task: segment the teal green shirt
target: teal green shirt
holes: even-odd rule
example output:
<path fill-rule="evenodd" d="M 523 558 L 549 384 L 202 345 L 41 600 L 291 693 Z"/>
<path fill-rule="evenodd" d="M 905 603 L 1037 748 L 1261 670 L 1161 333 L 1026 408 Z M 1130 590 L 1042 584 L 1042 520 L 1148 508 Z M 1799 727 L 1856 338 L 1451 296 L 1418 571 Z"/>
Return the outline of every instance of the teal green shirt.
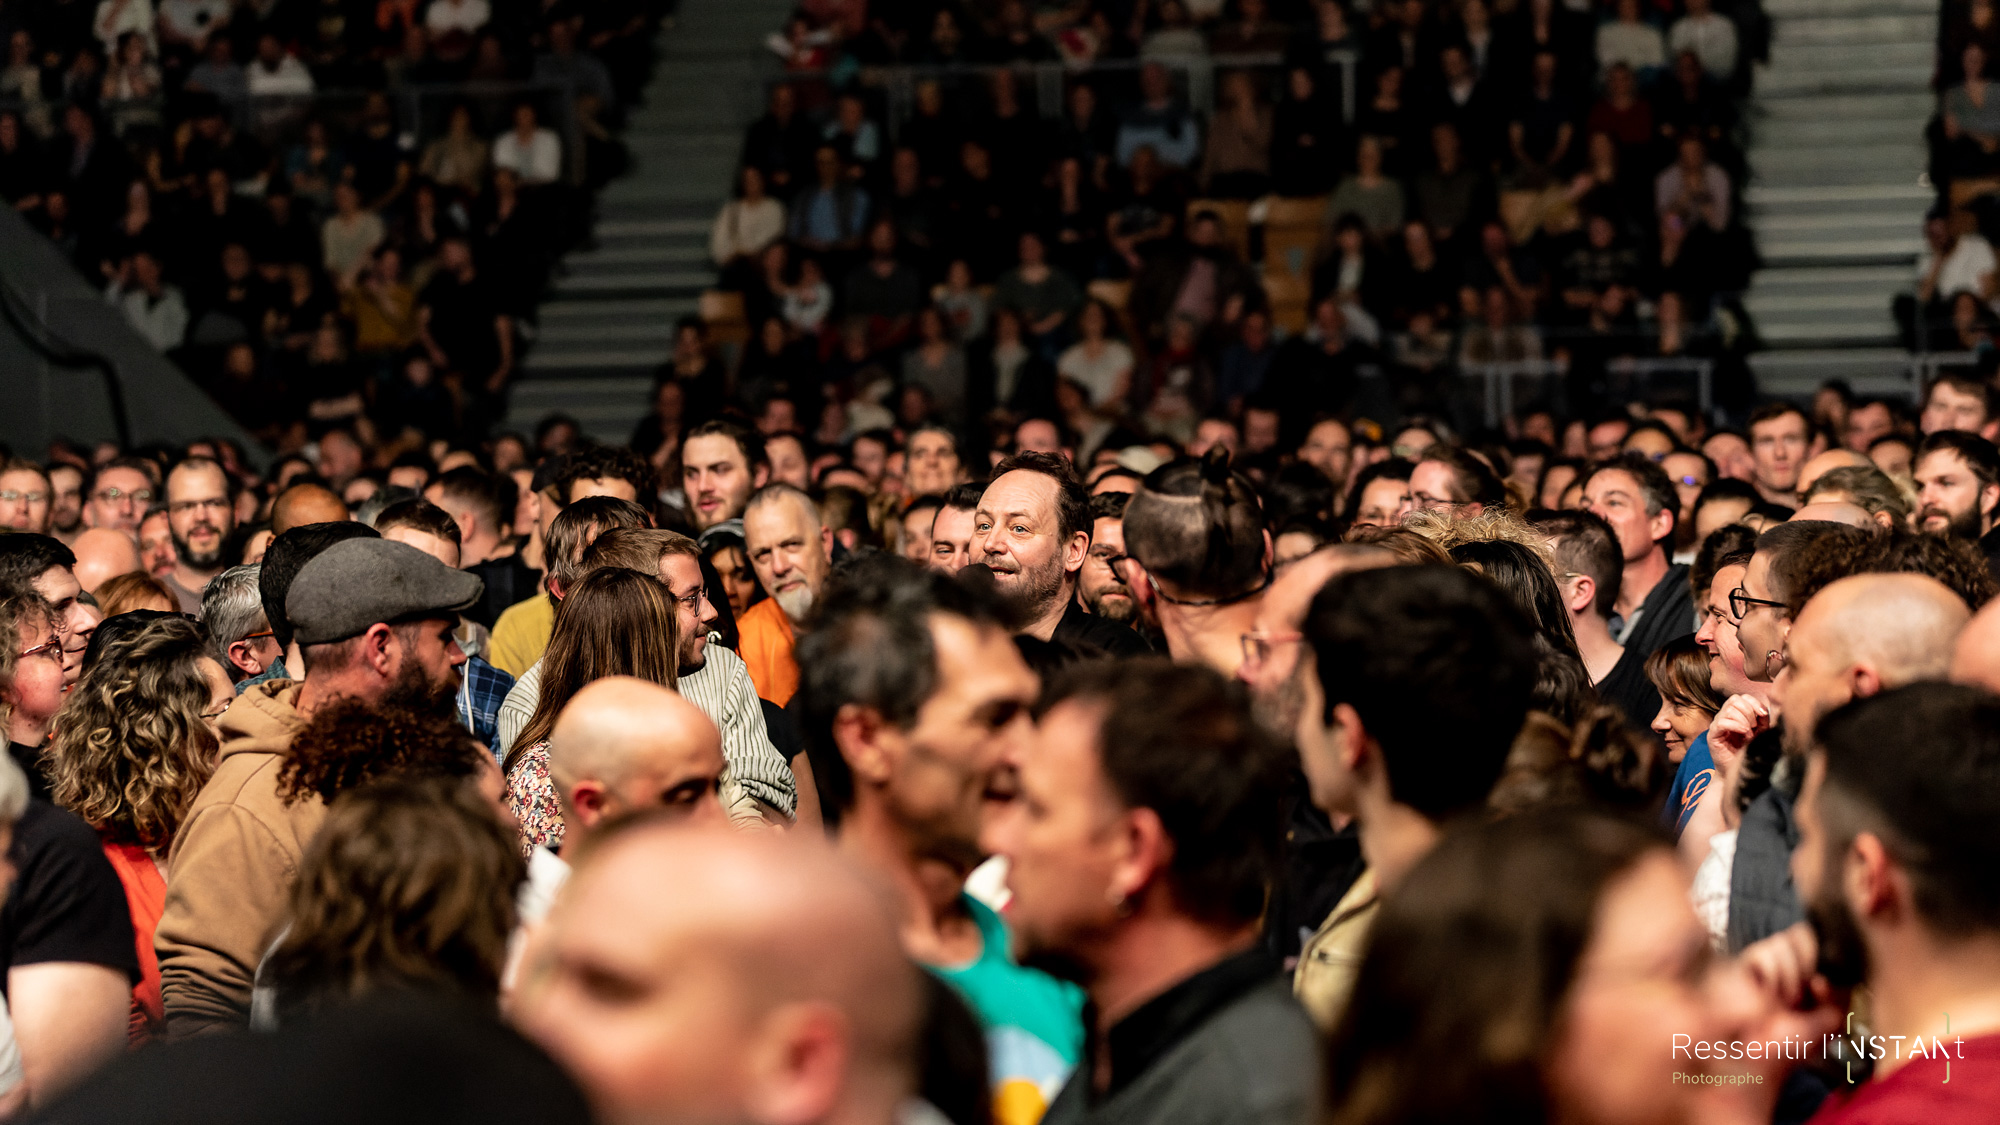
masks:
<path fill-rule="evenodd" d="M 986 1034 L 997 1125 L 1033 1125 L 1066 1082 L 1082 1055 L 1084 1036 L 1082 1023 L 1083 993 L 1076 986 L 1014 962 L 1006 924 L 996 912 L 968 895 L 962 899 L 979 927 L 983 951 L 971 964 L 956 968 L 928 967 L 941 979 L 954 987 L 977 1016 Z"/>

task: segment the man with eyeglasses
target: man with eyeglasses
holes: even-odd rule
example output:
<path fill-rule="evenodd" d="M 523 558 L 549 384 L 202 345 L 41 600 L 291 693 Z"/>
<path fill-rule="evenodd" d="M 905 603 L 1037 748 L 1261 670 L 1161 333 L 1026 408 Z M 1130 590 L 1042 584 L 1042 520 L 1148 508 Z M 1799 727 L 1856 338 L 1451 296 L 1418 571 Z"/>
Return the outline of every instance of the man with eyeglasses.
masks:
<path fill-rule="evenodd" d="M 179 462 L 167 475 L 165 489 L 169 527 L 176 552 L 177 565 L 163 580 L 186 614 L 198 614 L 205 586 L 229 565 L 224 552 L 236 527 L 235 498 L 238 486 L 219 463 L 198 455 Z"/>
<path fill-rule="evenodd" d="M 97 470 L 87 487 L 83 514 L 86 525 L 135 532 L 158 491 L 152 463 L 136 457 L 120 457 L 109 462 Z"/>
<path fill-rule="evenodd" d="M 9 458 L 0 463 L 0 525 L 17 531 L 46 535 L 50 528 L 52 487 L 46 474 L 36 464 L 15 458 Z"/>
<path fill-rule="evenodd" d="M 730 767 L 721 793 L 726 811 L 738 823 L 759 819 L 789 824 L 798 813 L 799 787 L 791 765 L 774 747 L 758 696 L 742 658 L 710 640 L 721 611 L 707 598 L 697 542 L 679 533 L 649 529 L 611 529 L 599 536 L 583 555 L 577 578 L 604 567 L 620 567 L 656 576 L 677 604 L 680 629 L 677 691 L 704 712 L 721 732 L 723 754 Z M 539 660 L 518 679 L 499 710 L 496 752 L 504 756 L 534 711 L 539 696 L 543 664 Z"/>

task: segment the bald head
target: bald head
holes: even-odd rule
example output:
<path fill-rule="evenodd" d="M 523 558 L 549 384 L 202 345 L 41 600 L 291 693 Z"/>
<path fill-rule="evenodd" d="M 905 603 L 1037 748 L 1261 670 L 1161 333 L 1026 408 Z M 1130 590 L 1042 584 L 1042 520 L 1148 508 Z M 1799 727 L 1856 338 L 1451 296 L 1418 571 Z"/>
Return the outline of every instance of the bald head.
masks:
<path fill-rule="evenodd" d="M 1960 634 L 1951 658 L 1949 674 L 1953 682 L 1977 686 L 2000 693 L 2000 599 L 1993 599 L 1983 608 Z"/>
<path fill-rule="evenodd" d="M 1788 657 L 1773 686 L 1773 697 L 1783 718 L 1785 746 L 1795 756 L 1809 750 L 1819 719 L 1848 702 L 1919 681 L 1945 678 L 1955 644 L 1971 617 L 1964 600 L 1937 580 L 1914 573 L 1859 574 L 1831 583 L 1803 605 L 1786 640 Z"/>
<path fill-rule="evenodd" d="M 301 484 L 286 490 L 275 501 L 271 515 L 271 527 L 274 535 L 281 535 L 292 528 L 317 523 L 350 521 L 351 516 L 344 501 L 331 490 L 317 484 Z"/>
<path fill-rule="evenodd" d="M 669 688 L 627 675 L 595 680 L 576 693 L 557 717 L 548 743 L 549 772 L 564 810 L 564 848 L 572 850 L 609 818 L 656 808 L 696 821 L 720 821 L 723 816 L 717 793 L 726 768 L 717 727 L 701 710 Z"/>
<path fill-rule="evenodd" d="M 1872 467 L 1872 463 L 1865 454 L 1841 447 L 1830 449 L 1810 459 L 1802 466 L 1797 486 L 1797 493 L 1802 496 L 1809 492 L 1813 483 L 1824 473 L 1833 469 L 1847 467 Z"/>
<path fill-rule="evenodd" d="M 901 952 L 886 896 L 820 840 L 647 824 L 611 837 L 578 869 L 550 921 L 547 970 L 521 989 L 517 1022 L 580 1079 L 604 1122 L 770 1120 L 778 1113 L 795 1122 L 889 1120 L 916 1082 L 913 1061 L 921 1004 L 916 972 Z"/>
<path fill-rule="evenodd" d="M 1819 521 L 1839 523 L 1874 532 L 1881 524 L 1865 509 L 1856 504 L 1842 500 L 1818 499 L 1795 511 L 1788 522 Z"/>
<path fill-rule="evenodd" d="M 76 560 L 73 570 L 78 582 L 84 590 L 94 593 L 101 584 L 111 578 L 143 569 L 136 543 L 128 532 L 107 527 L 84 530 L 72 545 Z"/>
<path fill-rule="evenodd" d="M 1844 663 L 1865 663 L 1879 672 L 1884 690 L 1916 681 L 1945 677 L 1954 645 L 1971 618 L 1964 600 L 1939 581 L 1921 574 L 1886 573 L 1856 575 L 1833 582 L 1808 601 L 1794 624 L 1790 640 L 1796 645 L 1803 629 L 1805 641 Z"/>

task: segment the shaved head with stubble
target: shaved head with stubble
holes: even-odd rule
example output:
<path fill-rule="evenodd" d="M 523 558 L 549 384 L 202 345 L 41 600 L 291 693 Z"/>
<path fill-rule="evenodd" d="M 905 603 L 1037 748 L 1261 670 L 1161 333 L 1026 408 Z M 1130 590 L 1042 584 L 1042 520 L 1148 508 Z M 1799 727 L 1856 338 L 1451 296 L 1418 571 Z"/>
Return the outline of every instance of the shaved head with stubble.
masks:
<path fill-rule="evenodd" d="M 1820 718 L 1850 701 L 1918 681 L 1946 678 L 1956 642 L 1972 617 L 1962 598 L 1933 578 L 1917 574 L 1885 573 L 1854 575 L 1829 584 L 1802 607 L 1787 638 L 1787 658 L 1771 693 L 1784 723 L 1786 752 L 1802 755 L 1809 748 Z"/>
<path fill-rule="evenodd" d="M 557 717 L 548 745 L 549 773 L 563 809 L 565 850 L 577 848 L 606 821 L 628 814 L 657 809 L 692 821 L 721 823 L 725 818 L 718 796 L 727 771 L 717 727 L 700 709 L 670 689 L 635 677 L 615 676 L 596 680 L 578 691 Z"/>
<path fill-rule="evenodd" d="M 794 836 L 647 824 L 604 839 L 579 868 L 552 915 L 541 967 L 520 990 L 516 1022 L 580 1080 L 605 1125 L 663 1122 L 783 1122 L 797 1124 L 889 1121 L 916 1086 L 915 1059 L 922 1004 L 917 972 L 901 951 L 886 894 L 823 842 Z"/>

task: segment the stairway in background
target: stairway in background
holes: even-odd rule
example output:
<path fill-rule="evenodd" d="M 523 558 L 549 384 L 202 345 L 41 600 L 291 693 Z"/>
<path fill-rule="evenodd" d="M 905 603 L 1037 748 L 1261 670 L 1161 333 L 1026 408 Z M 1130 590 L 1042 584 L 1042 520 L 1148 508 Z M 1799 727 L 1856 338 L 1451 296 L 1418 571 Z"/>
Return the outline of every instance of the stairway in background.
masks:
<path fill-rule="evenodd" d="M 621 135 L 633 158 L 629 172 L 607 186 L 598 198 L 594 247 L 566 255 L 539 313 L 539 331 L 512 389 L 505 427 L 527 432 L 551 412 L 569 414 L 598 440 L 623 443 L 650 406 L 652 371 L 670 355 L 675 321 L 697 311 L 699 296 L 716 278 L 707 248 L 710 223 L 729 193 L 744 130 L 763 109 L 762 75 L 771 67 L 760 41 L 781 24 L 792 5 L 776 0 L 680 0 L 677 14 L 660 28 L 657 70 Z"/>
<path fill-rule="evenodd" d="M 1806 395 L 1828 378 L 1845 378 L 1864 394 L 1905 390 L 1904 361 L 1890 307 L 1892 297 L 1914 285 L 1914 262 L 1922 244 L 1922 217 L 1934 194 L 1921 179 L 1926 161 L 1923 132 L 1935 104 L 1928 85 L 1934 68 L 1937 0 L 1764 0 L 1774 26 L 1770 65 L 1759 70 L 1749 114 L 1751 177 L 1745 200 L 1765 265 L 1754 277 L 1745 303 L 1768 350 L 1751 357 L 1760 388 L 1767 395 Z"/>

